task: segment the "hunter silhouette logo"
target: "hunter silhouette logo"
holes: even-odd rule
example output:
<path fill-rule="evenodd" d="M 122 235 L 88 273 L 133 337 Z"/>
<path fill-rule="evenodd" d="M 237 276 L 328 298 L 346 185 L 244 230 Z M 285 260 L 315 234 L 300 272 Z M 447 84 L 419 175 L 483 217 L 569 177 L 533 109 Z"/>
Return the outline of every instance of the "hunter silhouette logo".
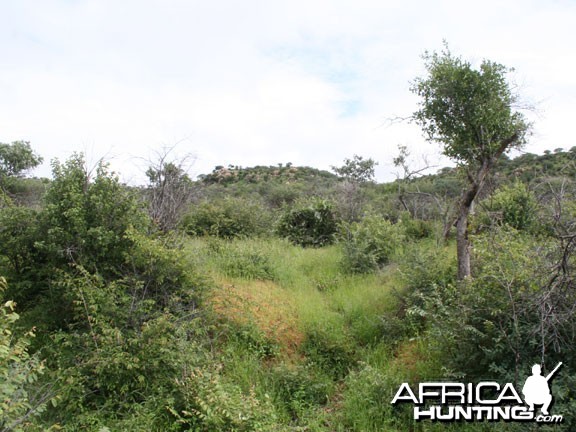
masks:
<path fill-rule="evenodd" d="M 420 383 L 413 389 L 409 383 L 402 383 L 391 402 L 392 405 L 411 402 L 413 404 L 414 420 L 419 421 L 425 420 L 446 422 L 461 421 L 471 422 L 478 421 L 503 421 L 534 422 L 546 424 L 563 422 L 563 415 L 550 415 L 549 411 L 553 398 L 550 388 L 550 380 L 562 365 L 561 361 L 546 377 L 542 376 L 542 370 L 540 365 L 536 364 L 532 367 L 532 375 L 527 377 L 522 388 L 523 401 L 513 383 L 500 384 L 494 381 L 489 381 L 474 383 L 442 382 L 432 382 Z M 540 406 L 540 413 L 535 409 Z"/>
<path fill-rule="evenodd" d="M 562 365 L 561 361 L 554 369 L 554 370 L 544 378 L 541 374 L 541 369 L 540 365 L 536 364 L 532 367 L 532 376 L 529 376 L 526 380 L 522 390 L 526 404 L 530 405 L 530 411 L 535 411 L 535 405 L 541 405 L 541 414 L 548 416 L 548 410 L 552 401 L 552 395 L 549 386 L 549 381 Z"/>

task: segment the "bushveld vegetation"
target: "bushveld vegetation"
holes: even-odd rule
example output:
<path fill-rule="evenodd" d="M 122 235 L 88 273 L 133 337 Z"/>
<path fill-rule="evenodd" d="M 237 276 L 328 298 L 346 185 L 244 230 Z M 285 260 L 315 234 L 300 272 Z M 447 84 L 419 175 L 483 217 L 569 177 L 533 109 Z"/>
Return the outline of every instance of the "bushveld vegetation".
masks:
<path fill-rule="evenodd" d="M 528 423 L 456 423 L 414 422 L 410 404 L 390 404 L 400 384 L 451 380 L 512 382 L 519 389 L 534 363 L 541 363 L 546 373 L 562 360 L 563 370 L 554 380 L 555 412 L 565 416 L 562 425 L 540 427 L 536 430 L 575 430 L 576 356 L 576 293 L 574 281 L 576 223 L 576 151 L 559 149 L 545 154 L 493 159 L 463 217 L 461 194 L 475 185 L 469 174 L 478 172 L 474 161 L 424 176 L 409 176 L 384 185 L 373 182 L 374 160 L 355 156 L 330 173 L 290 164 L 256 168 L 221 167 L 193 182 L 175 160 L 150 166 L 148 186 L 128 187 L 102 162 L 91 171 L 80 153 L 63 162 L 52 161 L 52 180 L 24 179 L 25 172 L 42 160 L 27 143 L 0 144 L 0 431 L 341 431 L 532 430 Z M 465 217 L 471 274 L 462 278 L 454 221 Z"/>

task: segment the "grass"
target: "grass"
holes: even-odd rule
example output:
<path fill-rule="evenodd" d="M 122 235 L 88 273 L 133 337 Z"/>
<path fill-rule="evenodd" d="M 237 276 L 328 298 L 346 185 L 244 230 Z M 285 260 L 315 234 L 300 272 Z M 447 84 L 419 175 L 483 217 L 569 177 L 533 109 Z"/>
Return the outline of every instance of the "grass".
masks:
<path fill-rule="evenodd" d="M 208 270 L 216 286 L 209 295 L 208 302 L 219 325 L 226 337 L 217 343 L 227 379 L 261 398 L 271 398 L 285 424 L 299 426 L 308 431 L 349 430 L 396 430 L 394 417 L 388 406 L 393 394 L 389 394 L 397 383 L 417 378 L 427 366 L 424 352 L 415 342 L 403 341 L 396 346 L 386 342 L 402 335 L 385 334 L 384 316 L 396 313 L 397 293 L 402 290 L 402 279 L 396 265 L 392 264 L 377 273 L 362 275 L 347 275 L 341 267 L 342 251 L 338 245 L 319 248 L 301 248 L 279 239 L 248 239 L 229 241 L 207 238 L 189 240 L 185 249 L 194 265 Z"/>

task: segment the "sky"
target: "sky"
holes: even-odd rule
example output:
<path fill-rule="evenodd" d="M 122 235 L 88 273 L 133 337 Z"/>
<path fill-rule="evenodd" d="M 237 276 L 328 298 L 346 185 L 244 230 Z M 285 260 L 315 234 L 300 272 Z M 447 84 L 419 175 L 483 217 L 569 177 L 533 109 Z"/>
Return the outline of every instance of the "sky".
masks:
<path fill-rule="evenodd" d="M 273 165 L 290 162 L 327 170 L 356 154 L 377 160 L 377 181 L 391 181 L 398 170 L 391 164 L 400 144 L 410 148 L 414 168 L 426 163 L 438 168 L 447 164 L 438 145 L 426 141 L 417 125 L 390 120 L 408 117 L 417 109 L 418 98 L 410 92 L 410 83 L 425 72 L 421 54 L 442 49 L 444 39 L 453 53 L 477 64 L 486 58 L 516 69 L 510 76 L 526 104 L 535 107 L 525 113 L 534 124 L 533 135 L 524 150 L 535 153 L 576 145 L 571 126 L 576 108 L 576 0 L 489 0 L 471 2 L 462 0 L 289 0 L 0 0 L 0 142 L 26 140 L 46 161 L 32 174 L 49 177 L 51 159 L 65 160 L 75 151 L 83 151 L 91 164 L 104 156 L 125 182 L 142 184 L 147 163 L 168 148 L 173 159 L 189 158 L 191 176 L 211 172 L 216 165 Z"/>

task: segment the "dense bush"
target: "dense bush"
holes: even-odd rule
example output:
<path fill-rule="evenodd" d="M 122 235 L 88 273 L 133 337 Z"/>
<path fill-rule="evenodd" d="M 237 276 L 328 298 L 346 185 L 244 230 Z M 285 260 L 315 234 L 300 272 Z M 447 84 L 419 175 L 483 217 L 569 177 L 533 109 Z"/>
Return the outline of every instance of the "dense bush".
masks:
<path fill-rule="evenodd" d="M 537 201 L 534 195 L 525 184 L 518 181 L 513 184 L 504 186 L 497 190 L 492 197 L 486 199 L 483 203 L 485 210 L 479 214 L 474 222 L 475 225 L 480 225 L 480 228 L 489 227 L 495 224 L 500 225 L 506 225 L 518 230 L 525 230 L 529 231 L 535 227 L 537 215 Z"/>
<path fill-rule="evenodd" d="M 315 200 L 308 203 L 302 203 L 286 209 L 279 222 L 277 228 L 278 235 L 289 239 L 292 243 L 306 247 L 319 247 L 333 243 L 338 227 L 338 223 L 333 206 L 330 202 L 323 200 Z"/>
<path fill-rule="evenodd" d="M 393 255 L 401 245 L 403 240 L 403 234 L 397 225 L 393 225 L 389 221 L 377 216 L 367 216 L 359 222 L 347 223 L 342 224 L 340 238 L 344 250 L 343 266 L 346 271 L 353 273 L 365 273 L 373 271 L 388 263 Z"/>
<path fill-rule="evenodd" d="M 76 154 L 63 164 L 56 160 L 52 162 L 53 179 L 45 199 L 45 207 L 41 215 L 42 237 L 36 243 L 36 247 L 44 252 L 52 265 L 61 268 L 71 263 L 84 265 L 89 271 L 97 270 L 104 274 L 112 276 L 116 274 L 118 265 L 132 245 L 132 241 L 124 235 L 130 227 L 145 232 L 148 221 L 143 210 L 135 196 L 119 182 L 118 176 L 109 171 L 107 165 L 102 162 L 98 165 L 94 176 L 88 171 L 83 156 Z"/>
<path fill-rule="evenodd" d="M 434 228 L 432 222 L 413 218 L 407 212 L 402 214 L 401 219 L 401 223 L 407 238 L 418 240 L 431 237 L 434 232 Z"/>
<path fill-rule="evenodd" d="M 545 243 L 514 231 L 501 229 L 477 239 L 475 243 L 474 279 L 461 283 L 434 284 L 425 291 L 421 291 L 420 304 L 415 304 L 408 312 L 422 317 L 427 323 L 430 354 L 442 358 L 447 372 L 473 380 L 482 378 L 490 371 L 510 382 L 517 382 L 519 377 L 529 373 L 531 365 L 537 362 L 544 362 L 549 371 L 559 360 L 568 365 L 572 364 L 571 351 L 575 341 L 576 322 L 572 310 L 576 300 L 573 291 L 567 287 L 572 286 L 573 280 L 556 267 L 555 261 L 558 257 L 556 247 L 549 239 Z M 572 261 L 564 268 L 571 273 Z"/>
<path fill-rule="evenodd" d="M 239 386 L 225 380 L 221 373 L 222 365 L 217 364 L 194 369 L 176 381 L 180 393 L 175 405 L 168 408 L 182 429 L 201 432 L 226 431 L 248 432 L 253 431 L 278 431 L 277 424 L 278 420 L 272 402 L 267 398 L 258 398 L 253 391 L 247 393 L 243 392 Z"/>
<path fill-rule="evenodd" d="M 421 243 L 406 248 L 403 253 L 399 268 L 400 274 L 408 292 L 415 292 L 413 291 L 425 292 L 435 285 L 445 287 L 456 282 L 456 258 L 454 253 L 448 248 L 430 244 L 425 245 Z"/>
<path fill-rule="evenodd" d="M 205 280 L 196 274 L 178 248 L 174 238 L 150 233 L 150 223 L 137 198 L 101 163 L 92 178 L 86 169 L 82 155 L 75 155 L 64 164 L 53 162 L 54 179 L 45 199 L 45 207 L 38 211 L 10 206 L 0 210 L 0 235 L 10 248 L 1 250 L 1 264 L 15 280 L 16 290 L 25 307 L 25 322 L 31 322 L 43 331 L 33 347 L 45 357 L 50 370 L 37 385 L 37 389 L 54 388 L 61 404 L 47 409 L 44 415 L 46 423 L 63 425 L 64 430 L 97 429 L 111 426 L 123 430 L 167 430 L 178 421 L 167 410 L 180 391 L 173 380 L 187 367 L 201 364 L 203 336 L 197 318 L 197 307 Z M 141 418 L 154 420 L 154 425 L 139 423 L 132 415 L 138 406 L 146 406 L 149 413 Z M 29 368 L 26 382 L 33 383 L 33 363 L 22 356 L 21 364 Z M 14 379 L 18 378 L 17 368 L 11 367 Z M 19 349 L 24 357 L 26 347 L 22 345 Z"/>
<path fill-rule="evenodd" d="M 224 199 L 205 202 L 191 208 L 183 218 L 181 225 L 187 234 L 198 236 L 214 236 L 229 239 L 243 237 L 251 237 L 265 234 L 270 231 L 272 224 L 272 217 L 269 211 L 261 204 L 255 201 L 248 201 L 229 197 Z"/>
<path fill-rule="evenodd" d="M 45 364 L 35 355 L 30 355 L 29 350 L 30 341 L 35 335 L 34 330 L 28 331 L 21 335 L 16 335 L 18 331 L 16 323 L 20 316 L 15 312 L 15 303 L 10 300 L 6 300 L 4 296 L 7 286 L 5 278 L 0 277 L 0 431 L 10 431 L 17 432 L 43 430 L 34 420 L 46 409 L 46 405 L 55 396 L 47 389 L 43 392 L 34 387 L 39 376 L 45 372 Z"/>

